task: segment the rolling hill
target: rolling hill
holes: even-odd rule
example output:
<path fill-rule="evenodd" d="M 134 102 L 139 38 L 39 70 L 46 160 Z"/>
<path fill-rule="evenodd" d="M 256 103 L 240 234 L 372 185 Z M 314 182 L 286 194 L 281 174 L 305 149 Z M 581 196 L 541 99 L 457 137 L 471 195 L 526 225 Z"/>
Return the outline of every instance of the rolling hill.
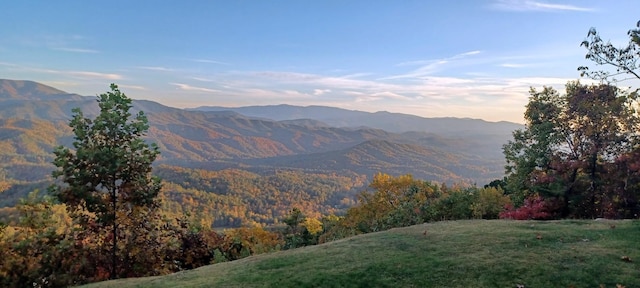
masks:
<path fill-rule="evenodd" d="M 469 221 L 446 221 L 393 229 L 387 231 L 361 235 L 325 244 L 254 256 L 230 262 L 221 263 L 163 276 L 114 280 L 82 286 L 91 288 L 126 287 L 352 287 L 640 287 L 639 265 L 635 259 L 640 257 L 640 250 L 636 244 L 640 239 L 640 222 L 631 220 L 617 221 L 570 220 L 548 221 L 473 220 Z M 623 261 L 623 255 L 632 260 Z M 616 229 L 609 228 L 614 222 Z"/>
<path fill-rule="evenodd" d="M 327 197 L 310 200 L 309 209 L 320 209 L 307 212 L 329 211 L 331 207 L 344 207 L 337 202 L 347 203 L 367 184 L 360 180 L 380 171 L 394 175 L 413 174 L 416 178 L 448 183 L 484 184 L 503 175 L 503 158 L 499 149 L 513 129 L 520 126 L 512 123 L 496 123 L 467 119 L 428 119 L 415 116 L 389 113 L 368 113 L 324 107 L 311 108 L 330 111 L 353 126 L 341 127 L 332 119 L 294 119 L 295 114 L 258 108 L 264 115 L 243 115 L 235 111 L 190 111 L 166 106 L 148 100 L 134 100 L 134 111 L 143 110 L 148 117 L 150 126 L 147 140 L 159 144 L 161 155 L 154 164 L 202 171 L 240 170 L 264 177 L 269 177 L 284 171 L 297 173 L 295 179 L 321 178 L 330 177 L 336 184 L 345 182 L 339 175 L 349 175 L 356 185 L 332 185 L 330 189 L 341 190 L 324 192 Z M 50 182 L 54 147 L 61 145 L 70 146 L 73 139 L 68 123 L 73 108 L 78 107 L 90 118 L 98 113 L 95 98 L 69 93 L 31 81 L 0 80 L 0 181 L 5 184 L 0 207 L 11 206 L 33 189 L 45 189 Z M 406 122 L 417 127 L 441 127 L 422 131 L 389 132 L 374 124 L 385 122 L 394 127 Z M 194 179 L 170 177 L 175 169 L 164 169 L 165 176 L 174 180 L 168 186 L 182 191 Z M 238 196 L 224 203 L 240 203 L 247 215 L 251 214 L 247 196 Z M 259 190 L 278 185 L 266 184 L 262 181 L 253 188 Z M 295 204 L 286 200 L 286 195 L 280 195 L 276 202 Z M 309 182 L 302 191 L 307 194 L 314 190 Z M 268 119 L 260 116 L 279 116 L 286 119 Z M 316 112 L 304 110 L 304 114 L 314 116 Z M 362 119 L 357 121 L 349 115 L 359 115 Z M 197 189 L 216 189 L 205 185 Z M 200 191 L 215 194 L 217 190 Z M 296 108 L 289 106 L 275 106 L 288 109 Z M 263 216 L 248 217 L 261 220 Z M 268 197 L 258 194 L 250 197 Z M 281 210 L 286 211 L 287 207 L 281 205 Z M 308 195 L 299 199 L 310 199 Z"/>

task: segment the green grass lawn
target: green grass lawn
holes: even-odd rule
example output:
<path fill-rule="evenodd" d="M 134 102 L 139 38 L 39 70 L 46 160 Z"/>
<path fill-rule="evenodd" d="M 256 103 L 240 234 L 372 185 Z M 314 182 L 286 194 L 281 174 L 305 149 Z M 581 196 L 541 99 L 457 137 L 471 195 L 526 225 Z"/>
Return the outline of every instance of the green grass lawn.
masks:
<path fill-rule="evenodd" d="M 164 276 L 111 281 L 92 284 L 86 287 L 343 287 L 516 287 L 520 285 L 527 287 L 615 287 L 620 284 L 626 287 L 640 287 L 640 221 L 579 220 L 543 221 L 470 220 L 431 223 L 358 236 L 321 245 L 255 256 L 231 262 L 222 263 Z M 623 256 L 629 257 L 630 261 L 622 260 Z"/>

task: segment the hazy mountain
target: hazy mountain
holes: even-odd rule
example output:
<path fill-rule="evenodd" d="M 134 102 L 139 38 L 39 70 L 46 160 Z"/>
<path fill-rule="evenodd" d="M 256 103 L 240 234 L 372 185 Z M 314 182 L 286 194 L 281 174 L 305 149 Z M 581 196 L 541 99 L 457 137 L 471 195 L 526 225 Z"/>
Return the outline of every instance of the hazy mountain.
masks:
<path fill-rule="evenodd" d="M 519 127 L 512 123 L 496 123 L 467 119 L 429 119 L 408 115 L 388 113 L 368 113 L 325 107 L 308 107 L 303 109 L 307 119 L 296 118 L 293 114 L 270 112 L 285 119 L 268 120 L 264 115 L 242 115 L 234 111 L 190 111 L 165 106 L 152 101 L 134 100 L 134 110 L 143 110 L 148 116 L 150 125 L 148 140 L 158 144 L 162 152 L 157 164 L 212 170 L 234 168 L 260 173 L 268 173 L 280 169 L 296 170 L 331 175 L 341 171 L 370 177 L 373 173 L 382 172 L 396 175 L 410 173 L 419 178 L 451 183 L 460 182 L 483 184 L 492 179 L 501 177 L 503 162 L 499 147 L 505 142 L 504 135 L 510 134 L 509 127 Z M 87 117 L 98 113 L 96 98 L 67 93 L 32 81 L 0 80 L 0 181 L 8 181 L 12 183 L 9 189 L 3 192 L 0 206 L 15 203 L 16 199 L 33 189 L 45 187 L 52 168 L 53 148 L 61 144 L 70 146 L 73 138 L 68 123 L 73 108 L 80 107 Z M 431 134 L 423 131 L 415 132 L 395 133 L 373 128 L 355 128 L 351 125 L 340 125 L 348 128 L 333 127 L 335 119 L 312 119 L 317 111 L 325 111 L 325 115 L 359 126 L 378 127 L 357 122 L 353 114 L 373 123 L 388 121 L 390 123 L 430 123 L 433 127 Z M 486 131 L 462 132 L 463 127 L 452 126 L 451 131 L 458 131 L 454 137 L 432 132 L 442 130 L 449 123 L 467 123 L 466 127 L 488 127 Z M 293 106 L 273 106 L 279 109 L 293 109 Z"/>
<path fill-rule="evenodd" d="M 411 174 L 418 179 L 441 181 L 445 178 L 448 183 L 464 182 L 469 183 L 475 182 L 486 183 L 501 176 L 502 170 L 496 168 L 503 163 L 499 160 L 492 163 L 488 160 L 480 160 L 460 154 L 449 153 L 444 151 L 415 144 L 404 144 L 383 140 L 370 140 L 348 148 L 334 151 L 311 154 L 305 157 L 291 156 L 258 159 L 245 162 L 253 166 L 264 165 L 272 167 L 298 168 L 313 171 L 323 170 L 328 171 L 354 171 L 361 174 L 370 175 L 380 172 L 397 175 L 406 174 Z"/>
<path fill-rule="evenodd" d="M 321 106 L 308 106 L 304 107 L 288 105 L 269 105 L 267 106 L 249 106 L 236 108 L 213 106 L 206 106 L 190 109 L 196 111 L 233 111 L 251 117 L 255 117 L 279 121 L 301 119 L 313 119 L 337 127 L 370 127 L 398 133 L 414 131 L 433 133 L 445 136 L 496 135 L 506 135 L 511 136 L 512 131 L 522 128 L 520 124 L 509 122 L 492 122 L 476 119 L 447 117 L 443 118 L 426 118 L 407 114 L 384 112 L 378 112 L 374 113 Z"/>
<path fill-rule="evenodd" d="M 0 99 L 4 100 L 11 99 L 19 99 L 40 100 L 69 99 L 77 100 L 81 96 L 74 94 L 70 94 L 60 90 L 32 81 L 0 79 Z"/>

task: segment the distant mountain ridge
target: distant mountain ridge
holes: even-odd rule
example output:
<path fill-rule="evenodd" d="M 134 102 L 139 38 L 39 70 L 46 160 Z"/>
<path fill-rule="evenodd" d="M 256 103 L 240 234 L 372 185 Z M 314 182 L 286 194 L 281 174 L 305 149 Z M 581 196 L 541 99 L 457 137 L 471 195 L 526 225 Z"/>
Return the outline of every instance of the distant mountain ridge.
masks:
<path fill-rule="evenodd" d="M 409 173 L 420 179 L 451 183 L 473 183 L 482 184 L 502 176 L 504 163 L 500 149 L 511 129 L 518 126 L 511 123 L 494 123 L 478 120 L 446 118 L 433 120 L 405 114 L 360 112 L 328 107 L 297 108 L 293 106 L 279 105 L 281 109 L 302 109 L 307 118 L 286 119 L 297 115 L 276 110 L 270 114 L 264 107 L 258 108 L 263 115 L 244 115 L 238 111 L 195 111 L 169 107 L 149 100 L 134 100 L 134 110 L 143 110 L 148 117 L 150 126 L 148 140 L 157 143 L 161 152 L 156 164 L 207 170 L 239 169 L 261 174 L 282 170 L 301 171 L 315 175 L 357 174 L 361 177 L 371 177 L 373 173 L 382 172 L 396 175 Z M 68 123 L 71 118 L 71 109 L 78 107 L 89 117 L 99 112 L 95 98 L 69 93 L 31 81 L 0 80 L 0 181 L 9 181 L 12 187 L 2 193 L 1 206 L 15 204 L 18 198 L 36 188 L 42 189 L 50 179 L 52 152 L 57 145 L 71 146 L 72 136 Z M 377 123 L 382 123 L 385 118 L 388 123 L 412 123 L 418 127 L 428 122 L 431 128 L 445 126 L 449 123 L 465 123 L 466 127 L 491 127 L 465 133 L 463 127 L 453 127 L 448 134 L 419 131 L 399 133 L 381 129 Z M 338 118 L 351 124 L 340 128 L 335 125 Z M 324 110 L 325 119 L 310 119 L 318 113 Z M 435 128 L 427 131 L 442 131 Z"/>
<path fill-rule="evenodd" d="M 447 136 L 455 136 L 460 133 L 471 133 L 505 135 L 511 136 L 512 131 L 522 128 L 521 124 L 506 121 L 496 122 L 490 122 L 478 119 L 449 117 L 427 118 L 414 115 L 382 111 L 374 113 L 330 107 L 322 106 L 295 106 L 283 104 L 277 105 L 234 107 L 208 106 L 186 109 L 192 111 L 233 111 L 249 117 L 256 117 L 278 121 L 307 119 L 319 121 L 328 125 L 338 127 L 359 127 L 363 126 L 385 130 L 390 132 L 399 133 L 416 131 L 432 133 Z"/>

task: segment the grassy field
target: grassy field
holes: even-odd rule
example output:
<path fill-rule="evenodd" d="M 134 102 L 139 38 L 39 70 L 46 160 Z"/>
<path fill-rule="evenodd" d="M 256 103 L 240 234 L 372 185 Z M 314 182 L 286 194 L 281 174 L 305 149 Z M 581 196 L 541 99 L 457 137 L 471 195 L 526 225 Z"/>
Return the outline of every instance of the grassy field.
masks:
<path fill-rule="evenodd" d="M 159 277 L 125 279 L 92 284 L 86 287 L 311 287 L 517 287 L 522 284 L 526 287 L 615 287 L 619 284 L 628 287 L 640 287 L 640 221 L 570 220 L 541 222 L 537 221 L 474 220 L 430 223 L 349 238 L 322 245 L 256 256 Z"/>

